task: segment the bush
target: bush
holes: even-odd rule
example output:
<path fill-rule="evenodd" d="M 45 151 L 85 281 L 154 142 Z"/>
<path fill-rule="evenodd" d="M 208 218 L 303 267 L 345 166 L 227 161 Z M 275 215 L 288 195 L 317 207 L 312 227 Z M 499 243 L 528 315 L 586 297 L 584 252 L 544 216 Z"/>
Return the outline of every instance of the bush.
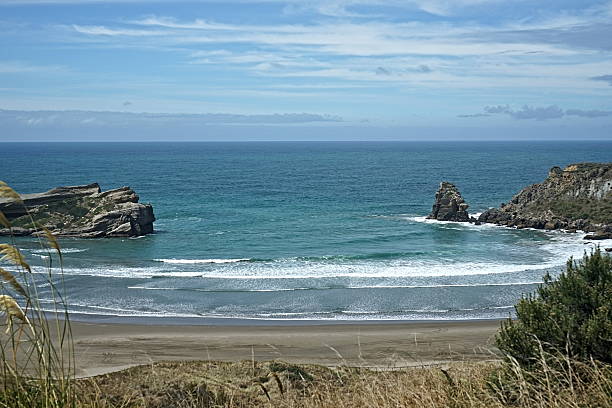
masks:
<path fill-rule="evenodd" d="M 548 274 L 544 277 L 544 284 L 538 289 L 536 294 L 525 297 L 515 306 L 517 319 L 504 321 L 496 339 L 497 346 L 508 358 L 519 364 L 522 368 L 539 367 L 543 355 L 563 355 L 565 360 L 588 362 L 592 359 L 607 364 L 612 364 L 612 259 L 597 248 L 590 255 L 586 254 L 579 263 L 570 258 L 565 272 L 554 282 Z"/>

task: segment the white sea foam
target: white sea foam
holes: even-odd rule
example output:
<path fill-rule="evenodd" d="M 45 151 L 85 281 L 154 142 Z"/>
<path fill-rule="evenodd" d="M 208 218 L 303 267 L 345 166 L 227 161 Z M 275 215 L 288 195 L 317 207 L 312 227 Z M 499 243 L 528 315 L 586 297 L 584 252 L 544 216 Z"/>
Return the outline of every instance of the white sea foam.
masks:
<path fill-rule="evenodd" d="M 123 317 L 161 317 L 168 318 L 172 317 L 179 318 L 198 318 L 203 317 L 202 315 L 193 313 L 181 313 L 161 311 L 157 312 L 147 311 L 141 311 L 137 310 L 113 307 L 94 306 L 83 304 L 69 304 L 68 307 L 71 312 L 86 315 L 99 315 Z M 53 310 L 44 310 L 47 312 L 53 312 Z M 75 310 L 75 306 L 79 308 L 85 308 Z"/>
<path fill-rule="evenodd" d="M 229 263 L 246 262 L 252 260 L 249 258 L 235 258 L 233 259 L 155 259 L 154 261 L 172 264 L 222 264 Z"/>
<path fill-rule="evenodd" d="M 106 311 L 84 310 L 76 310 L 69 308 L 73 314 L 94 316 L 99 315 L 112 316 L 120 318 L 125 317 L 183 318 L 214 319 L 226 319 L 261 321 L 301 321 L 305 322 L 322 321 L 409 321 L 433 321 L 478 320 L 490 318 L 500 318 L 508 315 L 492 311 L 497 308 L 490 307 L 490 313 L 474 313 L 477 309 L 471 310 L 467 309 L 454 311 L 442 310 L 402 311 L 396 314 L 390 313 L 369 312 L 355 313 L 335 312 L 323 314 L 313 313 L 259 313 L 254 315 L 227 313 L 229 314 L 213 313 L 200 313 L 152 312 L 110 308 Z M 510 309 L 513 307 L 501 307 L 497 309 Z M 46 309 L 45 312 L 53 312 L 53 309 Z"/>
<path fill-rule="evenodd" d="M 290 288 L 268 289 L 213 289 L 191 288 L 169 287 L 158 287 L 136 286 L 127 286 L 128 289 L 148 290 L 159 291 L 178 291 L 185 290 L 201 292 L 277 292 L 290 291 L 307 290 L 311 290 L 311 288 Z"/>
<path fill-rule="evenodd" d="M 487 223 L 483 223 L 479 225 L 467 222 L 451 221 L 444 221 L 433 219 L 429 219 L 425 216 L 402 216 L 398 218 L 405 220 L 420 223 L 431 224 L 449 226 L 455 226 L 467 229 L 468 228 L 482 229 L 499 228 L 511 228 L 494 224 Z M 478 213 L 473 215 L 477 218 L 482 213 Z"/>
<path fill-rule="evenodd" d="M 256 262 L 248 258 L 212 259 L 158 259 L 158 266 L 130 267 L 119 265 L 101 265 L 94 267 L 65 269 L 66 275 L 84 275 L 126 278 L 200 278 L 231 280 L 317 279 L 352 278 L 396 278 L 442 277 L 507 274 L 534 271 L 533 280 L 540 278 L 543 270 L 554 268 L 561 270 L 569 256 L 579 258 L 598 244 L 605 247 L 612 245 L 612 240 L 606 240 L 595 243 L 582 240 L 584 233 L 541 232 L 549 236 L 549 241 L 540 242 L 525 240 L 526 244 L 532 245 L 545 259 L 528 263 L 507 263 L 491 261 L 455 261 L 441 257 L 434 259 L 395 259 L 382 261 L 365 259 L 349 259 L 331 263 L 325 259 L 308 259 L 290 258 Z M 516 279 L 532 281 L 531 274 Z M 400 282 L 379 282 L 383 285 L 393 285 Z M 199 268 L 198 264 L 204 265 L 209 264 L 211 268 Z M 491 283 L 496 283 L 497 279 L 491 279 Z"/>
<path fill-rule="evenodd" d="M 499 283 L 484 283 L 462 284 L 451 284 L 429 285 L 382 285 L 360 286 L 348 286 L 347 289 L 415 289 L 438 288 L 458 288 L 481 287 L 525 286 L 538 284 L 542 284 L 544 281 L 530 281 L 528 282 L 521 282 Z"/>
<path fill-rule="evenodd" d="M 298 279 L 349 278 L 397 278 L 442 277 L 503 274 L 546 269 L 564 265 L 566 257 L 551 256 L 551 260 L 543 263 L 533 264 L 508 264 L 489 262 L 447 262 L 432 260 L 396 260 L 389 262 L 356 261 L 341 263 L 333 263 L 306 261 L 282 261 L 262 262 L 226 265 L 210 270 L 175 270 L 162 267 L 151 267 L 137 268 L 127 267 L 65 268 L 64 272 L 68 275 L 84 275 L 129 278 L 189 278 L 198 277 L 214 279 L 243 280 Z"/>
<path fill-rule="evenodd" d="M 154 267 L 142 268 L 100 266 L 102 267 L 90 268 L 83 267 L 79 268 L 64 268 L 64 275 L 89 276 L 98 277 L 121 278 L 171 278 L 180 277 L 185 278 L 202 276 L 202 272 L 192 271 L 179 271 L 165 270 L 161 268 Z"/>
<path fill-rule="evenodd" d="M 100 315 L 122 317 L 186 318 L 219 319 L 264 320 L 291 321 L 324 321 L 341 320 L 350 321 L 373 320 L 389 321 L 396 320 L 465 320 L 502 317 L 499 313 L 503 310 L 513 309 L 513 306 L 493 306 L 481 308 L 441 309 L 415 309 L 392 311 L 343 310 L 339 311 L 309 312 L 262 312 L 253 314 L 239 313 L 220 313 L 210 312 L 196 313 L 168 311 L 149 311 L 120 307 L 93 305 L 81 303 L 69 303 L 68 307 L 71 312 L 82 315 Z M 42 304 L 53 304 L 51 300 L 42 300 Z M 53 312 L 55 311 L 51 308 L 44 311 Z"/>
<path fill-rule="evenodd" d="M 61 248 L 61 252 L 64 254 L 73 253 L 79 253 L 88 251 L 88 248 Z M 55 250 L 49 249 L 32 249 L 34 250 L 29 250 L 31 253 L 36 254 L 47 254 L 50 252 L 54 254 Z"/>
<path fill-rule="evenodd" d="M 315 262 L 304 263 L 274 264 L 261 263 L 252 268 L 243 268 L 219 271 L 203 272 L 199 275 L 205 278 L 224 279 L 292 279 L 341 278 L 391 278 L 424 277 L 463 276 L 498 274 L 548 269 L 554 267 L 557 263 L 531 264 L 505 264 L 489 262 L 451 262 L 399 260 L 386 263 L 359 262 L 338 264 L 331 264 Z"/>
<path fill-rule="evenodd" d="M 34 256 L 38 257 L 42 259 L 49 259 L 49 256 L 48 255 L 36 254 L 32 254 L 32 256 Z"/>
<path fill-rule="evenodd" d="M 364 311 L 317 312 L 289 313 L 258 313 L 254 315 L 245 315 L 241 314 L 217 316 L 204 315 L 201 317 L 225 317 L 249 320 L 305 321 L 366 321 L 370 320 L 385 321 L 412 320 L 412 321 L 427 320 L 453 321 L 454 320 L 479 320 L 485 318 L 499 318 L 508 315 L 501 310 L 508 310 L 513 308 L 513 306 L 503 306 L 499 307 L 492 307 L 481 309 L 459 309 L 455 310 L 443 309 L 431 309 L 407 310 L 394 312 Z M 481 313 L 476 314 L 477 311 Z"/>
<path fill-rule="evenodd" d="M 425 289 L 448 288 L 492 287 L 519 286 L 527 286 L 531 285 L 542 284 L 544 281 L 530 281 L 528 282 L 492 283 L 456 284 L 424 285 L 368 285 L 358 286 L 310 287 L 284 288 L 256 289 L 226 288 L 212 289 L 181 287 L 163 287 L 133 286 L 127 286 L 128 289 L 160 291 L 180 291 L 184 290 L 202 292 L 286 292 L 295 291 L 324 290 L 336 290 L 349 289 L 353 290 L 366 289 Z"/>

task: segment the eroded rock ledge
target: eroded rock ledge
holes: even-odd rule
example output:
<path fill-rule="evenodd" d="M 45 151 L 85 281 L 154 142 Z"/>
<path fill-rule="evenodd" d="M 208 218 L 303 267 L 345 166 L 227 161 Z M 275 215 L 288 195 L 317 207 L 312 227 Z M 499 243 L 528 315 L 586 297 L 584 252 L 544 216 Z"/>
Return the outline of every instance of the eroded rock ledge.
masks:
<path fill-rule="evenodd" d="M 37 232 L 32 223 L 32 218 L 37 225 L 45 227 L 58 236 L 66 236 L 88 238 L 111 237 L 129 237 L 145 235 L 153 232 L 153 224 L 155 220 L 152 205 L 139 203 L 139 197 L 130 187 L 124 187 L 102 192 L 98 183 L 88 185 L 60 187 L 42 193 L 21 195 L 24 204 L 13 201 L 4 200 L 0 201 L 0 209 L 12 223 L 14 235 L 31 235 Z M 10 233 L 8 229 L 0 229 L 0 235 L 6 235 Z"/>
<path fill-rule="evenodd" d="M 612 238 L 612 163 L 579 163 L 570 165 L 563 169 L 554 166 L 550 171 L 547 178 L 541 183 L 532 185 L 523 189 L 513 197 L 509 203 L 504 203 L 498 208 L 489 209 L 479 216 L 479 221 L 520 228 L 581 230 L 596 233 L 589 235 L 586 239 L 599 239 Z"/>

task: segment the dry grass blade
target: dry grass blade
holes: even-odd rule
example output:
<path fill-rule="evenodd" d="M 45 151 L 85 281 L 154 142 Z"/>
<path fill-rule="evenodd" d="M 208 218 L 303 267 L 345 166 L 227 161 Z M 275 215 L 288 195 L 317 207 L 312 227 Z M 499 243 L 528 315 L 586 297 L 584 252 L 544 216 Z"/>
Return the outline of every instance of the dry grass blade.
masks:
<path fill-rule="evenodd" d="M 4 255 L 0 259 L 1 260 L 8 260 L 21 267 L 25 269 L 29 272 L 31 272 L 31 268 L 29 264 L 25 260 L 25 259 L 19 250 L 15 247 L 11 245 L 7 244 L 0 244 L 0 254 Z"/>
<path fill-rule="evenodd" d="M 0 243 L 0 262 L 7 262 L 17 266 L 19 272 L 0 268 L 0 315 L 4 315 L 0 325 L 6 329 L 4 335 L 0 334 L 0 407 L 17 407 L 76 408 L 76 397 L 71 380 L 74 372 L 73 346 L 66 305 L 61 294 L 55 288 L 50 261 L 47 266 L 48 273 L 36 280 L 32 275 L 18 274 L 33 271 L 25 257 L 15 245 Z M 4 182 L 0 182 L 0 201 L 23 204 L 22 197 Z M 43 309 L 37 286 L 44 283 L 52 288 L 49 295 L 53 310 L 48 312 Z M 60 251 L 58 242 L 50 231 L 44 231 L 49 242 L 48 247 Z M 10 230 L 11 224 L 5 214 L 0 211 L 0 228 L 6 227 Z M 24 306 L 17 302 L 16 297 Z"/>
<path fill-rule="evenodd" d="M 259 383 L 258 384 L 258 385 L 262 390 L 266 397 L 267 397 L 268 401 L 271 401 L 271 397 L 267 389 L 263 384 Z"/>
<path fill-rule="evenodd" d="M 28 322 L 24 312 L 14 298 L 8 295 L 0 295 L 0 311 L 6 313 L 8 318 L 16 318 L 24 322 Z"/>
<path fill-rule="evenodd" d="M 0 211 L 0 224 L 10 229 L 12 227 L 10 222 L 2 211 Z"/>
<path fill-rule="evenodd" d="M 21 196 L 4 182 L 0 180 L 0 198 L 4 197 L 19 202 L 23 203 Z"/>
<path fill-rule="evenodd" d="M 271 372 L 270 374 L 274 379 L 275 380 L 281 394 L 282 395 L 284 395 L 284 388 L 282 384 L 282 382 L 278 376 L 275 372 Z"/>
<path fill-rule="evenodd" d="M 0 277 L 6 282 L 18 293 L 24 296 L 24 297 L 28 297 L 28 296 L 25 290 L 21 285 L 11 273 L 2 268 L 0 268 Z"/>
<path fill-rule="evenodd" d="M 50 246 L 51 247 L 56 250 L 59 256 L 62 257 L 61 249 L 59 243 L 57 239 L 50 230 L 44 227 L 42 228 L 46 236 L 48 242 Z"/>

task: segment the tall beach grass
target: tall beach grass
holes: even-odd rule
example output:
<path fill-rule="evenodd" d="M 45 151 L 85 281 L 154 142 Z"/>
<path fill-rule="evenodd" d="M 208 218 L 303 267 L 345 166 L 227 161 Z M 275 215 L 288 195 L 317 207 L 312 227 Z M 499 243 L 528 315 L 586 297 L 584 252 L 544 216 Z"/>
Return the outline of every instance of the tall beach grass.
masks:
<path fill-rule="evenodd" d="M 0 407 L 43 407 L 54 408 L 75 406 L 76 400 L 72 381 L 74 372 L 74 354 L 66 299 L 63 295 L 62 251 L 57 240 L 49 230 L 39 226 L 36 236 L 38 243 L 46 252 L 44 267 L 32 267 L 17 245 L 14 236 L 10 234 L 9 243 L 0 243 L 0 312 L 3 316 L 0 335 Z M 20 195 L 5 183 L 0 181 L 0 199 L 10 200 L 19 205 L 23 205 Z M 12 231 L 12 226 L 8 218 L 0 211 L 0 225 Z M 41 297 L 40 290 L 45 287 L 45 299 Z M 30 217 L 33 225 L 35 220 Z"/>
<path fill-rule="evenodd" d="M 199 408 L 226 407 L 231 408 L 258 407 L 307 408 L 409 407 L 456 408 L 462 407 L 489 408 L 515 407 L 520 408 L 567 408 L 612 407 L 612 375 L 610 367 L 593 362 L 580 365 L 581 375 L 576 375 L 576 364 L 560 365 L 555 368 L 543 367 L 536 379 L 518 364 L 512 366 L 510 375 L 504 375 L 502 386 L 496 381 L 502 362 L 460 362 L 442 365 L 383 370 L 376 370 L 341 366 L 333 368 L 285 363 L 281 361 L 265 362 L 169 362 L 135 367 L 119 372 L 79 381 L 82 396 L 78 407 L 89 408 Z M 550 356 L 543 356 L 542 361 L 550 361 Z"/>

